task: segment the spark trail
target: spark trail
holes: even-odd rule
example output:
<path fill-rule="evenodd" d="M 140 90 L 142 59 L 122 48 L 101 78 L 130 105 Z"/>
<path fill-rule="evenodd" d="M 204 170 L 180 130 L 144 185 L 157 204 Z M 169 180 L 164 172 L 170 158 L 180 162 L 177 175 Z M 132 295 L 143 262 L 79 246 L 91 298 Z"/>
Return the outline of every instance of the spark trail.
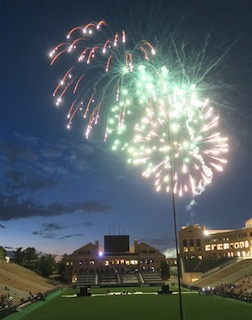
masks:
<path fill-rule="evenodd" d="M 107 123 L 104 138 L 105 141 L 109 133 L 123 125 L 128 114 L 130 114 L 133 108 L 138 108 L 137 98 L 136 81 L 137 65 L 150 61 L 155 54 L 155 49 L 148 41 L 142 40 L 132 47 L 127 46 L 127 40 L 125 31 L 113 33 L 108 24 L 103 20 L 97 22 L 89 23 L 82 27 L 76 27 L 70 30 L 65 41 L 57 45 L 50 53 L 51 65 L 53 65 L 67 55 L 71 65 L 67 70 L 53 92 L 58 107 L 65 100 L 71 99 L 72 101 L 67 113 L 68 123 L 68 128 L 70 128 L 77 113 L 81 112 L 84 118 L 88 118 L 85 136 L 88 138 L 93 126 L 97 124 L 102 111 Z"/>

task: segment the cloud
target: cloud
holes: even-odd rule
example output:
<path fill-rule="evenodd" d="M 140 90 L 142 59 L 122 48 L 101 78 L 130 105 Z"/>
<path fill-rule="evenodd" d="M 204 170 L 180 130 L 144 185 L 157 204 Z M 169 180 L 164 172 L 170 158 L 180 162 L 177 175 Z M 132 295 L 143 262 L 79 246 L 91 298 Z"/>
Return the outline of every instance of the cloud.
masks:
<path fill-rule="evenodd" d="M 17 132 L 14 132 L 14 136 L 19 140 L 25 142 L 23 143 L 28 144 L 34 146 L 35 146 L 39 144 L 39 139 L 35 137 L 31 136 L 23 135 Z"/>
<path fill-rule="evenodd" d="M 12 142 L 0 141 L 0 187 L 6 191 L 10 192 L 14 190 L 20 190 L 36 193 L 42 190 L 54 188 L 63 180 L 67 177 L 80 180 L 80 174 L 91 169 L 92 158 L 95 151 L 93 144 L 88 141 L 84 144 L 69 142 L 61 139 L 56 146 L 35 137 L 24 136 L 14 132 Z"/>
<path fill-rule="evenodd" d="M 70 227 L 75 227 L 73 228 L 77 227 L 82 226 L 86 228 L 89 228 L 94 226 L 94 224 L 86 221 L 82 222 L 78 222 L 77 224 L 74 224 Z"/>
<path fill-rule="evenodd" d="M 58 238 L 59 240 L 75 237 L 79 237 L 84 235 L 82 234 L 72 234 L 70 235 L 66 235 Z"/>
<path fill-rule="evenodd" d="M 167 257 L 165 258 L 176 258 L 177 256 L 176 252 L 176 248 L 169 248 L 167 249 L 162 253 Z"/>
<path fill-rule="evenodd" d="M 79 237 L 84 235 L 80 233 L 76 234 L 73 234 L 61 236 L 58 236 L 56 233 L 50 232 L 52 230 L 47 231 L 49 230 L 42 229 L 44 230 L 37 231 L 33 231 L 31 235 L 40 236 L 43 238 L 50 239 L 54 239 L 59 240 L 66 239 L 74 237 Z"/>
<path fill-rule="evenodd" d="M 33 230 L 32 235 L 37 235 L 47 239 L 57 239 L 57 234 L 52 231 L 59 230 L 61 230 L 67 228 L 66 226 L 63 226 L 59 223 L 45 223 L 43 224 L 42 225 L 42 229 L 38 231 L 34 231 Z"/>
<path fill-rule="evenodd" d="M 98 201 L 84 201 L 72 202 L 64 204 L 58 202 L 45 205 L 39 203 L 32 199 L 24 199 L 17 195 L 6 195 L 0 193 L 0 221 L 5 221 L 19 219 L 23 218 L 28 218 L 40 216 L 45 217 L 57 216 L 65 214 L 75 213 L 86 214 L 90 213 L 107 214 L 111 207 Z"/>
<path fill-rule="evenodd" d="M 92 223 L 88 222 L 84 222 L 81 224 L 85 227 L 92 227 L 95 225 Z"/>
<path fill-rule="evenodd" d="M 7 171 L 5 176 L 7 181 L 5 188 L 10 192 L 17 189 L 25 191 L 29 191 L 34 192 L 39 191 L 44 189 L 48 189 L 54 187 L 58 185 L 58 182 L 54 179 L 50 177 L 46 177 L 40 174 L 38 174 L 34 171 L 29 172 L 29 174 L 26 174 L 20 171 L 16 170 L 11 170 Z"/>
<path fill-rule="evenodd" d="M 22 148 L 18 145 L 14 144 L 9 144 L 5 142 L 1 141 L 0 142 L 0 146 L 1 152 L 5 159 L 10 163 L 16 162 L 18 158 L 23 152 Z"/>
<path fill-rule="evenodd" d="M 46 223 L 42 224 L 42 229 L 38 231 L 33 231 L 31 235 L 40 236 L 43 238 L 50 239 L 56 239 L 60 240 L 69 238 L 82 236 L 84 235 L 79 233 L 77 234 L 73 234 L 69 235 L 59 236 L 55 233 L 54 234 L 55 229 L 56 231 L 64 229 L 69 228 L 69 226 L 64 226 L 59 223 Z M 86 226 L 92 226 L 92 224 L 87 222 L 84 222 L 83 225 Z"/>
<path fill-rule="evenodd" d="M 43 230 L 49 231 L 58 230 L 64 229 L 68 227 L 63 226 L 58 223 L 44 223 L 43 226 Z"/>
<path fill-rule="evenodd" d="M 118 180 L 124 180 L 125 178 L 125 176 L 121 175 L 117 175 L 116 178 Z"/>
<path fill-rule="evenodd" d="M 44 233 L 42 236 L 43 238 L 53 240 L 53 239 L 57 239 L 57 235 L 53 233 Z"/>
<path fill-rule="evenodd" d="M 2 224 L 0 224 L 0 228 L 5 229 L 6 227 Z"/>
<path fill-rule="evenodd" d="M 43 235 L 43 231 L 34 231 L 33 230 L 32 235 Z"/>
<path fill-rule="evenodd" d="M 76 227 L 77 225 L 77 224 L 73 224 L 72 226 L 66 226 L 59 224 L 61 223 L 55 222 L 57 223 L 44 223 L 42 224 L 42 228 L 41 230 L 33 231 L 31 235 L 40 236 L 43 238 L 50 239 L 67 239 L 69 238 L 82 236 L 84 235 L 80 233 L 76 234 L 65 235 L 61 236 L 57 235 L 54 231 L 56 231 L 73 227 Z M 86 222 L 78 223 L 78 224 L 78 226 L 83 225 L 81 226 L 88 227 L 92 227 L 93 225 L 94 224 L 84 221 Z"/>
<path fill-rule="evenodd" d="M 7 179 L 11 181 L 11 182 L 16 184 L 17 183 L 21 180 L 23 174 L 20 172 L 16 170 L 10 170 L 8 171 L 7 171 L 5 176 L 6 176 Z"/>
<path fill-rule="evenodd" d="M 5 250 L 14 250 L 15 248 L 8 246 L 4 246 Z"/>
<path fill-rule="evenodd" d="M 41 236 L 42 238 L 51 239 L 56 239 L 57 237 L 57 235 L 56 234 L 51 232 L 46 232 L 45 230 L 41 230 L 39 231 L 34 231 L 33 230 L 32 235 L 38 236 Z"/>

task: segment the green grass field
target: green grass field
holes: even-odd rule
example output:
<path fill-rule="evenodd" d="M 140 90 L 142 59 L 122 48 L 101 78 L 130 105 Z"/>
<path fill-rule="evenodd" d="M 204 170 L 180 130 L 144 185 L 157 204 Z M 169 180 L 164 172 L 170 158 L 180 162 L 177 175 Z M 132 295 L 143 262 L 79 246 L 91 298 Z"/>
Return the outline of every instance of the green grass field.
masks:
<path fill-rule="evenodd" d="M 76 292 L 72 290 L 67 290 L 62 292 L 56 297 L 42 304 L 27 314 L 20 312 L 18 319 L 27 320 L 81 320 L 85 319 L 96 320 L 112 320 L 116 319 L 125 320 L 159 320 L 163 319 L 176 320 L 180 319 L 179 312 L 179 296 L 175 293 L 171 295 L 161 295 L 151 294 L 151 292 L 156 293 L 160 288 L 148 287 L 150 288 L 127 288 L 128 291 L 134 290 L 135 291 L 140 290 L 146 294 L 122 295 L 97 295 L 105 292 L 105 289 L 92 289 L 92 297 L 62 297 L 65 295 L 71 295 Z M 229 299 L 212 296 L 202 295 L 191 292 L 183 292 L 182 297 L 184 320 L 234 320 L 251 319 L 252 311 L 252 304 Z M 120 288 L 116 291 L 122 291 L 127 289 Z M 111 292 L 116 290 L 111 289 Z"/>

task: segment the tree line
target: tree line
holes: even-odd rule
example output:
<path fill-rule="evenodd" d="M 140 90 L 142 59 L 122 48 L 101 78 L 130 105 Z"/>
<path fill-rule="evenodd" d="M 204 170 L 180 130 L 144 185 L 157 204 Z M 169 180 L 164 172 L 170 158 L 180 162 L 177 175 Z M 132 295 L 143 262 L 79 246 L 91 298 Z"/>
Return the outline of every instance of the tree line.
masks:
<path fill-rule="evenodd" d="M 11 261 L 25 267 L 37 272 L 43 276 L 47 277 L 56 274 L 62 278 L 64 274 L 64 268 L 65 264 L 64 261 L 66 257 L 66 253 L 59 262 L 56 262 L 55 257 L 50 254 L 46 254 L 42 255 L 38 253 L 34 247 L 29 247 L 25 249 L 20 247 L 13 251 L 12 250 L 13 256 Z M 0 262 L 4 262 L 6 259 L 7 253 L 4 248 L 0 246 Z"/>

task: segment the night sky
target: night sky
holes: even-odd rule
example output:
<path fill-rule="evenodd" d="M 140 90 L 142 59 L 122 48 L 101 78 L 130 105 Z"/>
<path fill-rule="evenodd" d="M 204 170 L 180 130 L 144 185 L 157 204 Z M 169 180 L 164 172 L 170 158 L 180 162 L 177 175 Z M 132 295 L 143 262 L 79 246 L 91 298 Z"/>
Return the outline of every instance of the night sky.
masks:
<path fill-rule="evenodd" d="M 35 247 L 38 252 L 57 254 L 70 253 L 85 244 L 97 240 L 103 245 L 103 235 L 108 234 L 128 234 L 132 244 L 135 239 L 146 242 L 163 251 L 174 249 L 173 209 L 170 193 L 156 193 L 152 181 L 141 176 L 141 168 L 128 165 L 123 154 L 112 151 L 108 144 L 103 142 L 101 131 L 103 127 L 102 118 L 97 129 L 87 141 L 84 135 L 86 124 L 82 118 L 76 118 L 71 130 L 67 130 L 67 107 L 72 101 L 68 101 L 57 109 L 52 94 L 54 89 L 66 70 L 60 62 L 50 67 L 49 51 L 64 40 L 66 35 L 73 27 L 105 19 L 114 31 L 125 29 L 128 36 L 138 41 L 142 39 L 148 40 L 164 52 L 171 32 L 175 33 L 177 43 L 190 42 L 193 49 L 192 55 L 200 49 L 208 34 L 210 43 L 205 57 L 214 62 L 222 52 L 228 51 L 224 59 L 212 72 L 206 83 L 209 88 L 208 98 L 218 102 L 221 130 L 229 140 L 228 162 L 222 173 L 216 173 L 212 182 L 203 193 L 195 198 L 196 203 L 189 211 L 185 208 L 191 201 L 190 196 L 176 197 L 177 227 L 197 223 L 211 229 L 228 229 L 244 227 L 244 221 L 252 217 L 251 189 L 252 177 L 252 113 L 251 109 L 252 91 L 252 4 L 250 0 L 159 1 L 134 1 L 28 0 L 2 0 L 0 14 L 0 35 L 1 41 L 0 68 L 0 245 L 11 251 L 19 247 Z"/>

